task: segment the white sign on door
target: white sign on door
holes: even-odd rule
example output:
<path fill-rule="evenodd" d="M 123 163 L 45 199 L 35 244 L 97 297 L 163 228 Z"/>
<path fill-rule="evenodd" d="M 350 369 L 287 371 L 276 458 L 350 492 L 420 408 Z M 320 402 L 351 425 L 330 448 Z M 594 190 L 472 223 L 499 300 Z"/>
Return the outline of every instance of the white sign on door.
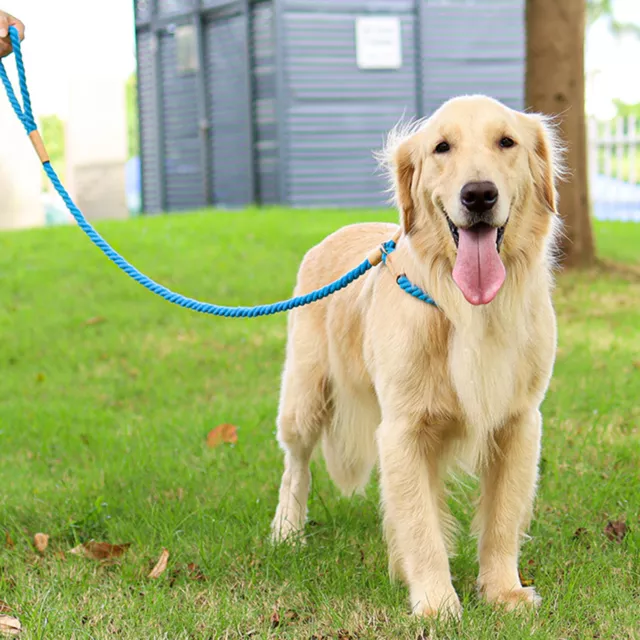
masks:
<path fill-rule="evenodd" d="M 399 69 L 402 65 L 401 26 L 399 17 L 387 16 L 356 17 L 356 54 L 358 67 L 362 69 Z"/>

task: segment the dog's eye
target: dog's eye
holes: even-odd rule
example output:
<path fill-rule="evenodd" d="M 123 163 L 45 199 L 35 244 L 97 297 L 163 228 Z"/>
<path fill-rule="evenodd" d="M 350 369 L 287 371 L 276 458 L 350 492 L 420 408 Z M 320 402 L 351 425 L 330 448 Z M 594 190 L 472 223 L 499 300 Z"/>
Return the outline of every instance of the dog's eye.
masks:
<path fill-rule="evenodd" d="M 515 146 L 515 141 L 511 138 L 506 136 L 501 138 L 499 142 L 499 146 L 502 148 L 510 148 L 514 146 Z"/>
<path fill-rule="evenodd" d="M 438 154 L 441 154 L 446 153 L 450 150 L 450 146 L 448 142 L 444 141 L 442 141 L 435 147 L 434 152 Z"/>

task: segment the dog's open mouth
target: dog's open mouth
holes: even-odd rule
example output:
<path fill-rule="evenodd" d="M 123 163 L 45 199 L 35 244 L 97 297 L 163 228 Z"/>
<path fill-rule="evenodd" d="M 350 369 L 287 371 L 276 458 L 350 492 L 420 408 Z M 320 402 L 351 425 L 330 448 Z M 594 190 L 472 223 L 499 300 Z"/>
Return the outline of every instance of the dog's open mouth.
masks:
<path fill-rule="evenodd" d="M 465 229 L 457 227 L 442 208 L 457 249 L 456 260 L 452 274 L 454 281 L 469 303 L 475 305 L 487 304 L 493 300 L 504 283 L 506 276 L 506 272 L 499 254 L 503 239 L 506 224 L 499 228 L 493 227 L 485 223 L 479 223 Z"/>
<path fill-rule="evenodd" d="M 447 221 L 449 228 L 456 246 L 457 248 L 459 245 L 460 236 L 458 227 L 454 224 L 444 210 L 443 212 Z M 506 226 L 506 222 L 504 226 L 497 228 L 496 241 L 496 248 L 498 252 L 500 252 L 504 236 Z M 480 229 L 483 227 L 491 228 L 484 223 L 479 223 L 468 230 Z"/>

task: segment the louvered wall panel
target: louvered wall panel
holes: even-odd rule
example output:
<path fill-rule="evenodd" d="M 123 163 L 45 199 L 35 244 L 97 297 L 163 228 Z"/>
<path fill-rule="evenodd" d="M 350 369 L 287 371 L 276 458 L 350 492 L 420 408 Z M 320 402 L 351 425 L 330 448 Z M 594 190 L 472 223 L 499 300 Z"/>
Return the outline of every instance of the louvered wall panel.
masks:
<path fill-rule="evenodd" d="M 163 75 L 163 115 L 166 194 L 167 210 L 183 210 L 204 206 L 206 203 L 202 162 L 197 93 L 197 77 L 195 71 L 179 72 L 178 67 L 175 38 L 171 33 L 160 36 L 160 50 Z"/>
<path fill-rule="evenodd" d="M 141 186 L 145 213 L 155 213 L 160 211 L 162 207 L 161 182 L 159 174 L 158 122 L 160 115 L 157 110 L 154 79 L 154 60 L 151 31 L 138 31 L 137 47 L 138 61 L 138 78 L 141 161 Z"/>
<path fill-rule="evenodd" d="M 285 12 L 292 11 L 316 12 L 321 13 L 348 13 L 360 15 L 384 14 L 390 12 L 409 13 L 414 12 L 417 0 L 275 0 L 280 2 Z M 460 0 L 466 3 L 470 0 Z M 451 0 L 443 0 L 448 2 Z"/>
<path fill-rule="evenodd" d="M 151 8 L 152 0 L 135 0 L 134 8 L 135 12 L 135 18 L 137 22 L 146 22 L 150 20 L 151 14 Z"/>
<path fill-rule="evenodd" d="M 233 5 L 237 5 L 242 4 L 232 0 L 201 0 L 202 8 L 204 9 L 215 8 L 219 8 L 228 6 Z"/>
<path fill-rule="evenodd" d="M 262 204 L 273 204 L 279 202 L 278 182 L 279 162 L 279 152 L 276 111 L 275 45 L 274 12 L 272 2 L 263 2 L 252 6 L 253 69 L 255 134 L 256 176 L 259 200 Z"/>
<path fill-rule="evenodd" d="M 250 101 L 248 76 L 250 72 L 247 56 L 247 16 L 243 14 L 211 20 L 205 28 L 208 94 L 212 169 L 212 201 L 218 206 L 236 206 L 249 204 L 252 200 L 251 182 L 252 178 L 251 123 Z"/>
<path fill-rule="evenodd" d="M 401 118 L 415 115 L 421 103 L 422 115 L 430 113 L 450 97 L 466 93 L 487 93 L 516 108 L 523 108 L 525 55 L 524 0 L 278 0 L 278 13 L 271 0 L 251 1 L 251 62 L 246 59 L 246 16 L 238 14 L 245 5 L 235 0 L 155 0 L 164 30 L 160 36 L 161 108 L 157 114 L 150 33 L 142 23 L 150 17 L 151 0 L 137 0 L 142 170 L 145 209 L 154 212 L 162 206 L 158 156 L 160 150 L 166 173 L 166 204 L 169 209 L 195 208 L 206 203 L 203 159 L 199 126 L 197 73 L 179 73 L 170 20 L 180 24 L 191 21 L 189 16 L 178 17 L 192 7 L 204 9 L 207 107 L 210 125 L 211 199 L 218 204 L 235 206 L 250 201 L 251 173 L 254 169 L 259 202 L 267 204 L 279 202 L 296 206 L 374 206 L 386 203 L 385 185 L 371 153 L 382 145 L 385 135 Z M 355 30 L 356 16 L 393 15 L 402 18 L 402 67 L 397 70 L 360 70 L 356 65 Z M 253 84 L 253 127 L 250 118 L 249 73 Z M 278 97 L 276 77 L 282 81 L 282 94 Z M 255 159 L 249 153 L 253 132 Z M 276 59 L 283 61 L 283 69 L 276 70 Z M 276 30 L 276 13 L 283 19 Z M 162 135 L 157 137 L 158 118 Z"/>
<path fill-rule="evenodd" d="M 155 0 L 157 3 L 157 9 L 160 16 L 172 15 L 175 14 L 188 12 L 194 5 L 194 0 Z"/>
<path fill-rule="evenodd" d="M 471 2 L 457 2 L 437 0 L 426 0 L 422 6 L 422 44 L 424 107 L 427 114 L 432 112 L 448 99 L 461 94 L 480 93 L 489 95 L 516 109 L 522 109 L 524 104 L 525 45 L 524 0 L 475 0 Z"/>
<path fill-rule="evenodd" d="M 407 4 L 402 2 L 360 3 L 361 11 L 355 13 L 346 10 L 351 3 L 340 4 L 329 2 L 333 12 L 320 12 L 325 3 L 307 3 L 308 11 L 302 10 L 303 1 L 289 2 L 298 10 L 285 12 L 285 73 L 287 88 L 286 116 L 287 164 L 287 201 L 294 206 L 383 206 L 386 201 L 386 184 L 371 153 L 381 147 L 385 135 L 403 115 L 409 117 L 415 115 L 417 106 L 415 54 L 415 18 L 413 13 L 400 13 L 394 10 Z M 366 9 L 374 4 L 380 12 L 401 17 L 402 67 L 396 70 L 361 70 L 356 62 L 355 15 L 367 15 Z"/>

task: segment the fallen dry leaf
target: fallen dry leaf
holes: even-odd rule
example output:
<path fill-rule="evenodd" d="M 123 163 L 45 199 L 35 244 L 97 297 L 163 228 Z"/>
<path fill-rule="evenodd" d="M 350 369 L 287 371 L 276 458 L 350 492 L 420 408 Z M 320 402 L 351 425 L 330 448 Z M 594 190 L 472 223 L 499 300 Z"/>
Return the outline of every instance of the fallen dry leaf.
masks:
<path fill-rule="evenodd" d="M 237 429 L 234 425 L 228 424 L 221 424 L 210 431 L 207 437 L 207 446 L 210 448 L 214 448 L 224 443 L 234 444 L 238 441 Z"/>
<path fill-rule="evenodd" d="M 627 532 L 627 528 L 626 524 L 622 521 L 609 521 L 606 526 L 604 530 L 605 535 L 609 540 L 614 542 L 621 543 L 625 536 Z"/>
<path fill-rule="evenodd" d="M 8 613 L 12 611 L 11 607 L 9 605 L 2 601 L 0 601 L 0 613 Z"/>
<path fill-rule="evenodd" d="M 640 369 L 640 360 L 633 362 L 633 366 L 637 369 Z"/>
<path fill-rule="evenodd" d="M 165 548 L 163 550 L 157 563 L 150 573 L 149 572 L 148 578 L 152 579 L 156 579 L 160 577 L 166 570 L 169 557 L 169 551 Z"/>
<path fill-rule="evenodd" d="M 85 325 L 88 326 L 92 326 L 100 324 L 105 322 L 106 320 L 105 318 L 100 316 L 96 316 L 89 319 L 85 321 Z"/>
<path fill-rule="evenodd" d="M 5 544 L 7 548 L 12 549 L 13 549 L 15 545 L 13 540 L 8 531 L 6 531 L 5 534 Z"/>
<path fill-rule="evenodd" d="M 15 636 L 19 635 L 22 629 L 20 621 L 16 618 L 10 616 L 0 615 L 0 634 Z"/>
<path fill-rule="evenodd" d="M 131 543 L 116 545 L 100 542 L 90 541 L 90 542 L 79 545 L 68 552 L 79 556 L 80 555 L 93 560 L 110 560 L 122 556 L 128 549 L 131 545 Z"/>
<path fill-rule="evenodd" d="M 278 627 L 280 623 L 280 617 L 276 607 L 274 610 L 271 615 L 270 620 L 271 628 L 274 629 Z"/>
<path fill-rule="evenodd" d="M 519 571 L 519 576 L 521 584 L 524 587 L 528 587 L 533 586 L 534 582 L 532 579 L 528 579 L 524 578 L 523 574 Z"/>
<path fill-rule="evenodd" d="M 34 545 L 38 552 L 44 553 L 48 546 L 50 535 L 43 533 L 36 533 L 34 537 Z"/>
<path fill-rule="evenodd" d="M 190 563 L 187 565 L 188 575 L 189 579 L 201 582 L 206 581 L 206 577 L 198 566 L 194 563 Z"/>

